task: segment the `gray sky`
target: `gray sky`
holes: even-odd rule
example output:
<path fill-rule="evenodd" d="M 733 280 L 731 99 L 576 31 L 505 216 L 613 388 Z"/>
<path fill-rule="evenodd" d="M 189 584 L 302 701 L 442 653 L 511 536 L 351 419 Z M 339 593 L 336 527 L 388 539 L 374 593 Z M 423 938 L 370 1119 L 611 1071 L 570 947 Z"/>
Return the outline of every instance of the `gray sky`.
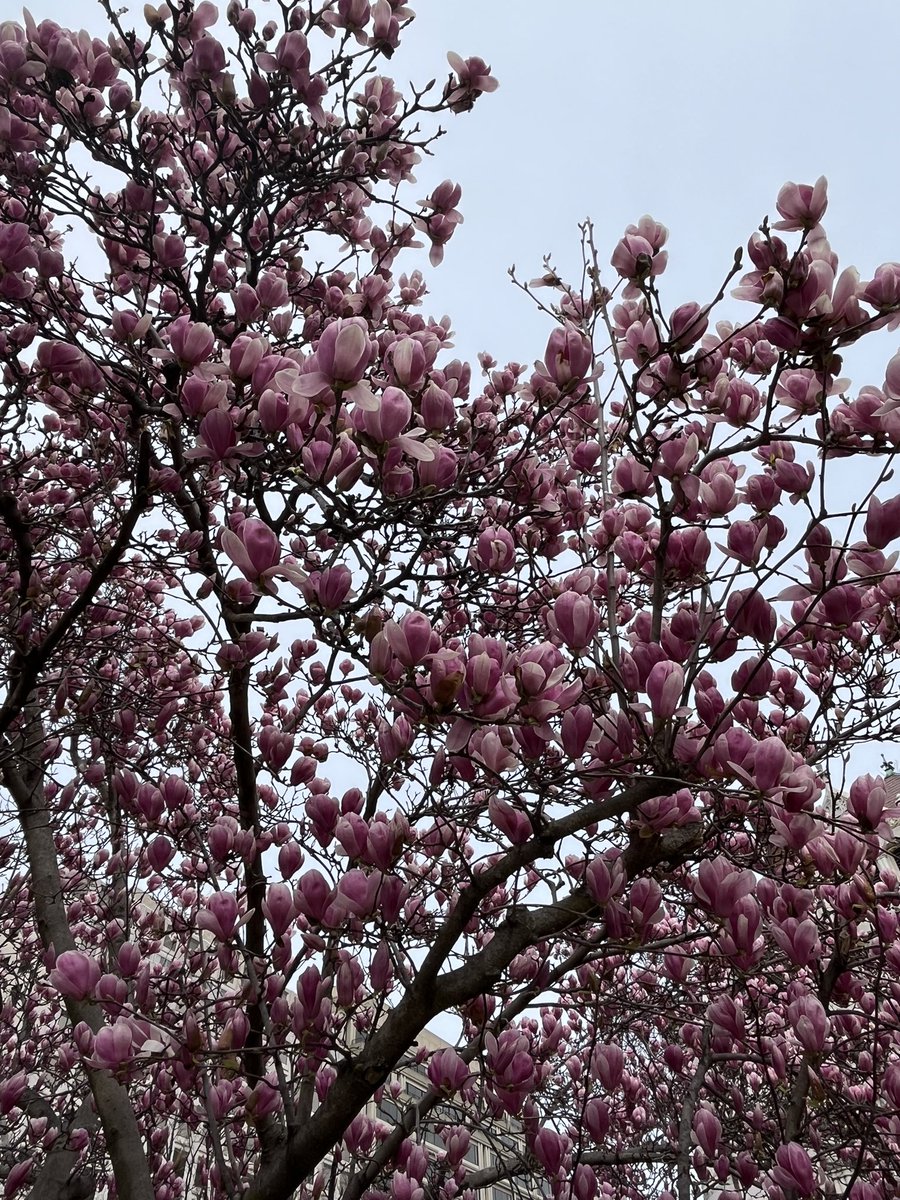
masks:
<path fill-rule="evenodd" d="M 468 356 L 488 348 L 498 357 L 540 358 L 547 326 L 507 281 L 506 270 L 514 262 L 525 280 L 539 274 L 542 255 L 551 251 L 560 269 L 578 266 L 578 221 L 593 217 L 604 266 L 624 226 L 647 211 L 670 228 L 670 264 L 661 289 L 671 305 L 714 295 L 738 245 L 744 245 L 787 179 L 811 183 L 822 173 L 830 180 L 830 206 L 824 222 L 843 265 L 854 264 L 866 278 L 879 262 L 900 259 L 898 127 L 900 104 L 892 90 L 900 32 L 900 7 L 893 0 L 847 5 L 765 0 L 750 6 L 700 0 L 645 0 L 639 5 L 601 0 L 425 0 L 412 4 L 418 15 L 392 65 L 398 82 L 446 71 L 444 51 L 481 55 L 492 67 L 501 88 L 478 101 L 473 112 L 452 122 L 433 162 L 421 165 L 417 177 L 426 187 L 448 176 L 462 184 L 465 223 L 450 243 L 443 267 L 431 273 L 433 307 L 452 316 L 460 352 Z"/>

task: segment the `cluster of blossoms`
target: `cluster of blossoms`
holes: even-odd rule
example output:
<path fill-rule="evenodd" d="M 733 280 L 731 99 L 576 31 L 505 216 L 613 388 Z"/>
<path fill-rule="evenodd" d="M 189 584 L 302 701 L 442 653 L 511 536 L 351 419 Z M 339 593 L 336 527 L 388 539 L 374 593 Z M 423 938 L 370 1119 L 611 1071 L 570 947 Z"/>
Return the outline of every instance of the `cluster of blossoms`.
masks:
<path fill-rule="evenodd" d="M 127 33 L 111 8 L 106 40 L 30 19 L 0 25 L 0 780 L 6 800 L 0 831 L 0 1163 L 6 1196 L 235 1199 L 468 1200 L 486 1187 L 545 1188 L 558 1200 L 631 1200 L 714 1194 L 722 1200 L 889 1200 L 900 1191 L 900 887 L 889 855 L 895 795 L 883 776 L 840 777 L 854 747 L 900 735 L 900 501 L 889 482 L 900 443 L 900 355 L 855 395 L 840 374 L 842 348 L 900 323 L 900 264 L 842 273 L 824 232 L 826 185 L 787 185 L 747 250 L 753 268 L 733 288 L 745 319 L 718 320 L 711 303 L 663 304 L 667 230 L 648 216 L 626 230 L 601 275 L 587 226 L 585 291 L 546 274 L 557 322 L 534 366 L 450 358 L 450 321 L 427 317 L 422 273 L 397 273 L 398 256 L 427 244 L 435 266 L 461 222 L 459 186 L 446 180 L 421 202 L 404 201 L 431 120 L 467 110 L 497 84 L 483 60 L 450 54 L 447 79 L 407 98 L 378 71 L 413 14 L 397 0 L 284 5 L 270 21 L 234 0 L 223 16 L 206 1 L 146 8 L 144 36 Z M 420 1032 L 443 1013 L 454 1019 L 456 1046 L 418 1051 Z M 88 279 L 69 220 L 98 247 L 103 265 Z M 429 1087 L 404 1101 L 396 1073 L 416 1061 Z M 492 1167 L 472 1167 L 471 1143 L 495 1145 Z M 78 167 L 87 155 L 105 182 L 98 188 Z"/>

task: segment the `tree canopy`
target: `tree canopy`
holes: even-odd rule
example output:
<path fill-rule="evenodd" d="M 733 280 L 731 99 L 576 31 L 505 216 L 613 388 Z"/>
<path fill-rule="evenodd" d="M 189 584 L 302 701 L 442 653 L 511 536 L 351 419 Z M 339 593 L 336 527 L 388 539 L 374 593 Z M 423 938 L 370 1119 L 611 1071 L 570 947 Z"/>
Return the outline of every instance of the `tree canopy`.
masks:
<path fill-rule="evenodd" d="M 900 891 L 891 851 L 895 785 L 847 771 L 855 747 L 899 737 L 900 498 L 891 479 L 900 438 L 900 354 L 874 386 L 841 378 L 844 349 L 900 323 L 900 264 L 842 272 L 824 231 L 826 183 L 790 184 L 703 301 L 664 301 L 667 229 L 645 215 L 609 248 L 584 224 L 582 276 L 564 281 L 549 263 L 519 290 L 545 310 L 549 338 L 533 365 L 453 358 L 449 320 L 431 318 L 417 247 L 437 266 L 460 221 L 460 187 L 449 180 L 416 201 L 412 172 L 449 120 L 498 86 L 484 60 L 449 53 L 447 77 L 403 92 L 383 71 L 413 13 L 398 0 L 324 0 L 254 8 L 175 2 L 145 9 L 142 29 L 106 3 L 104 38 L 31 18 L 0 24 L 0 885 L 0 1166 L 7 1198 L 147 1200 L 453 1200 L 543 1190 L 555 1199 L 890 1200 L 900 1192 Z M 418 1097 L 401 1096 L 397 1073 L 414 1064 L 425 1076 Z M 417 1042 L 437 1020 L 446 1049 Z M 479 1138 L 493 1154 L 474 1166 L 469 1148 Z M 718 319 L 735 296 L 742 319 Z"/>

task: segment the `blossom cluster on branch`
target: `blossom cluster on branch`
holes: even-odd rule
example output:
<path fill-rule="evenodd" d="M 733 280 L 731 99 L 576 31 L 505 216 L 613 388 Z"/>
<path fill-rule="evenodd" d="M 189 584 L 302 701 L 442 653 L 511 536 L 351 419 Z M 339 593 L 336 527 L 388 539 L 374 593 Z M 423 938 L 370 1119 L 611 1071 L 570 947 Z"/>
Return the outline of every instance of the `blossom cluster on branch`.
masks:
<path fill-rule="evenodd" d="M 891 481 L 900 435 L 900 354 L 877 383 L 854 390 L 841 374 L 844 349 L 900 322 L 900 264 L 842 272 L 823 228 L 827 186 L 788 184 L 742 256 L 705 301 L 665 302 L 666 227 L 644 216 L 602 262 L 591 224 L 582 227 L 583 285 L 569 285 L 551 268 L 522 288 L 548 314 L 548 344 L 534 365 L 453 359 L 450 320 L 427 317 L 424 275 L 396 264 L 418 246 L 436 266 L 460 223 L 461 187 L 447 180 L 422 201 L 407 200 L 416 163 L 433 148 L 442 115 L 464 113 L 497 85 L 484 60 L 450 54 L 447 78 L 404 94 L 381 70 L 414 14 L 398 0 L 332 0 L 255 9 L 184 0 L 146 8 L 140 35 L 108 4 L 105 39 L 30 17 L 0 25 L 0 913 L 0 1169 L 7 1198 L 471 1200 L 493 1186 L 565 1200 L 893 1198 L 900 1192 L 900 890 L 891 855 L 894 791 L 882 776 L 845 777 L 854 748 L 900 735 L 900 500 Z M 419 1034 L 440 1016 L 455 1045 L 417 1050 Z M 422 1066 L 428 1090 L 404 1099 L 397 1072 Z M 468 1152 L 477 1139 L 497 1150 L 480 1170 Z M 744 317 L 719 319 L 729 290 Z M 515 1123 L 515 1144 L 491 1140 Z"/>

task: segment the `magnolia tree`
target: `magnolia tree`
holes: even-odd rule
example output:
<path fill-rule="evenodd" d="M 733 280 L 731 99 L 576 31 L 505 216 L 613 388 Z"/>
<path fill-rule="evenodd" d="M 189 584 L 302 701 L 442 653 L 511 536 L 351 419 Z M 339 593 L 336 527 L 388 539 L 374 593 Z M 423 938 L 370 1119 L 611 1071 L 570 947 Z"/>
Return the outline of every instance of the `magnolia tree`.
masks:
<path fill-rule="evenodd" d="M 776 207 L 707 302 L 663 301 L 666 229 L 645 216 L 603 257 L 585 225 L 583 280 L 570 287 L 551 270 L 526 288 L 547 311 L 549 342 L 534 367 L 482 360 L 479 377 L 449 352 L 450 323 L 425 316 L 421 273 L 394 274 L 405 249 L 428 244 L 435 265 L 459 222 L 459 187 L 446 181 L 419 203 L 407 187 L 443 116 L 467 110 L 496 84 L 484 62 L 451 54 L 447 78 L 404 95 L 379 71 L 413 14 L 396 0 L 284 3 L 259 16 L 235 1 L 223 16 L 207 2 L 149 8 L 137 34 L 108 6 L 104 39 L 32 19 L 0 25 L 0 339 L 3 359 L 0 506 L 2 893 L 0 900 L 0 1160 L 7 1198 L 467 1200 L 492 1189 L 571 1200 L 670 1197 L 889 1200 L 900 1192 L 900 911 L 884 780 L 845 777 L 854 746 L 900 735 L 899 499 L 889 481 L 900 440 L 900 355 L 877 385 L 855 391 L 840 377 L 842 348 L 900 322 L 900 265 L 840 273 L 822 227 L 826 184 L 784 186 Z M 441 1016 L 451 1049 L 416 1049 L 421 1030 Z M 414 1061 L 427 1087 L 409 1102 L 396 1073 Z M 733 284 L 745 317 L 712 323 Z"/>

